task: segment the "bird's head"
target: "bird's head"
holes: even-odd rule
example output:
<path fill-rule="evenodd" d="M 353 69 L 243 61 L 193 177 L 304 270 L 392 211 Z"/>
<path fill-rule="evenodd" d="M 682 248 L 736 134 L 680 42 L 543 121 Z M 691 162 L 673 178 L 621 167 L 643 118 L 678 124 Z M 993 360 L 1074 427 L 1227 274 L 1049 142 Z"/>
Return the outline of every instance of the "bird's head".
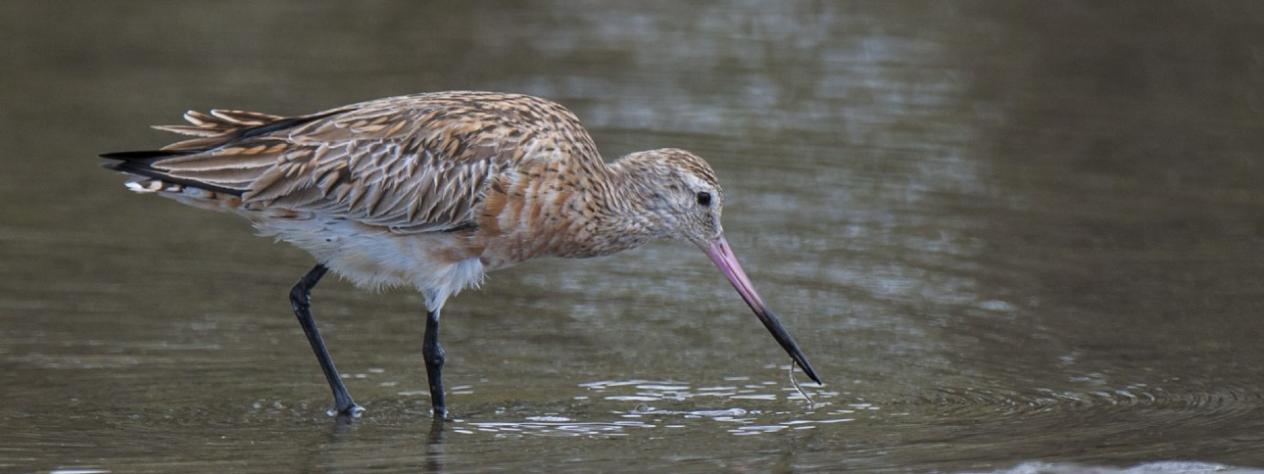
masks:
<path fill-rule="evenodd" d="M 721 187 L 712 168 L 700 157 L 687 151 L 676 149 L 660 149 L 634 153 L 619 160 L 619 165 L 635 177 L 629 184 L 637 188 L 640 211 L 652 216 L 658 234 L 663 237 L 686 240 L 700 246 L 722 236 L 721 215 L 724 200 Z"/>
<path fill-rule="evenodd" d="M 721 220 L 724 198 L 723 191 L 711 166 L 695 154 L 679 149 L 658 149 L 634 153 L 619 160 L 614 166 L 630 178 L 624 183 L 636 198 L 639 211 L 650 217 L 659 236 L 689 241 L 705 252 L 711 260 L 730 282 L 781 346 L 814 382 L 821 382 L 794 340 L 755 290 L 724 236 Z"/>

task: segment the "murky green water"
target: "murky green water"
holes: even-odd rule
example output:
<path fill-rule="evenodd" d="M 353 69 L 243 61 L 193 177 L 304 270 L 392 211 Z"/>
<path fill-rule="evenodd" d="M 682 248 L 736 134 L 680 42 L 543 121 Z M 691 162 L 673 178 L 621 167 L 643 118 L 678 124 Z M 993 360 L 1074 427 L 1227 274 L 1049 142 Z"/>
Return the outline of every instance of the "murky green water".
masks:
<path fill-rule="evenodd" d="M 1214 467 L 1173 461 L 1264 467 L 1264 158 L 1264 8 L 1254 2 L 1004 2 L 724 3 L 340 4 L 216 2 L 13 2 L 0 3 L 0 394 L 0 471 L 222 472 L 333 471 L 987 471 L 1010 468 L 1072 472 L 1087 466 Z M 797 397 L 785 373 L 786 357 L 702 255 L 687 244 L 662 243 L 609 259 L 535 262 L 491 276 L 485 288 L 451 300 L 443 320 L 453 424 L 432 429 L 420 353 L 423 316 L 419 297 L 406 291 L 368 294 L 331 278 L 314 293 L 317 318 L 365 416 L 347 425 L 325 416 L 329 393 L 289 307 L 286 292 L 312 261 L 298 250 L 255 237 L 240 220 L 124 192 L 117 177 L 97 167 L 96 152 L 164 144 L 146 124 L 174 122 L 185 108 L 231 107 L 295 114 L 379 96 L 458 88 L 526 92 L 562 101 L 585 120 L 609 159 L 637 149 L 673 146 L 692 149 L 713 162 L 727 188 L 726 228 L 752 276 L 829 384 L 809 389 L 814 406 Z"/>

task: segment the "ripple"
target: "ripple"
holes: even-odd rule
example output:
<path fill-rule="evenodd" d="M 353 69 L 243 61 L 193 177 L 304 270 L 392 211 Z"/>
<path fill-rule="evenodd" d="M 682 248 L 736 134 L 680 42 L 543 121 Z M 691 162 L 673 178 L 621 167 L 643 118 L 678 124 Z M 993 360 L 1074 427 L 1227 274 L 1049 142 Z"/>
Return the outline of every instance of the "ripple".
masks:
<path fill-rule="evenodd" d="M 470 436 L 521 437 L 588 437 L 597 438 L 627 436 L 642 432 L 694 432 L 698 430 L 741 436 L 767 435 L 817 429 L 822 426 L 855 421 L 858 413 L 871 413 L 878 407 L 870 403 L 852 403 L 848 407 L 828 410 L 804 409 L 800 397 L 793 387 L 783 387 L 772 381 L 759 381 L 741 386 L 714 384 L 697 384 L 672 380 L 625 379 L 589 382 L 578 385 L 597 396 L 575 396 L 579 404 L 560 413 L 522 414 L 520 419 L 458 419 L 451 428 L 454 433 Z M 601 409 L 603 403 L 637 402 L 628 409 L 584 413 L 594 408 Z M 836 397 L 839 393 L 816 389 L 814 396 Z M 499 408 L 491 412 L 498 418 L 507 412 Z M 720 406 L 689 406 L 698 402 Z M 795 402 L 790 406 L 781 406 L 786 402 Z"/>
<path fill-rule="evenodd" d="M 1180 426 L 1186 430 L 1217 430 L 1257 415 L 1263 395 L 1235 382 L 1210 386 L 1174 380 L 1170 386 L 1138 383 L 1113 386 L 1094 383 L 1092 387 L 1049 387 L 1026 389 L 1010 389 L 992 386 L 978 387 L 942 387 L 908 405 L 904 402 L 894 401 L 885 404 L 939 419 L 990 420 L 1020 431 L 1028 442 L 1056 441 L 1072 431 L 1082 438 L 1110 438 L 1127 435 L 1121 427 L 1152 426 Z M 1160 472 L 1147 470 L 1121 472 Z M 1057 472 L 1080 472 L 1072 469 Z"/>
<path fill-rule="evenodd" d="M 1260 469 L 1228 466 L 1223 464 L 1189 461 L 1164 461 L 1140 464 L 1128 467 L 1087 466 L 1079 464 L 1067 463 L 1026 462 L 1013 467 L 988 472 L 996 474 L 1115 474 L 1147 474 L 1170 473 L 1214 473 L 1237 474 L 1259 474 L 1264 472 Z"/>
<path fill-rule="evenodd" d="M 753 382 L 747 376 L 729 376 L 722 379 L 727 382 L 747 382 L 740 385 L 710 384 L 694 388 L 693 384 L 671 380 L 650 380 L 640 379 L 618 380 L 607 380 L 583 383 L 578 385 L 594 394 L 599 394 L 601 399 L 611 401 L 633 401 L 637 402 L 680 401 L 708 398 L 724 400 L 751 401 L 776 401 L 783 400 L 800 402 L 828 400 L 840 396 L 839 392 L 828 390 L 823 387 L 801 386 L 812 400 L 805 400 L 804 395 L 791 383 L 787 385 L 771 380 Z"/>
<path fill-rule="evenodd" d="M 501 437 L 510 436 L 540 436 L 573 437 L 598 436 L 607 437 L 627 435 L 626 431 L 634 429 L 648 429 L 657 427 L 657 425 L 638 421 L 594 421 L 590 422 L 562 421 L 534 421 L 529 420 L 518 422 L 512 421 L 478 422 L 456 421 L 452 432 L 469 435 L 481 433 L 492 433 Z"/>
<path fill-rule="evenodd" d="M 1223 385 L 1207 391 L 1188 391 L 1189 387 L 1179 387 L 1172 390 L 1141 384 L 1132 384 L 1120 387 L 1085 390 L 1042 388 L 1019 390 L 979 387 L 942 387 L 934 390 L 933 394 L 920 398 L 918 402 L 949 409 L 968 411 L 978 409 L 1016 414 L 1057 410 L 1079 410 L 1083 411 L 1129 409 L 1162 409 L 1172 412 L 1197 412 L 1201 416 L 1256 408 L 1264 396 L 1245 387 L 1233 385 Z"/>

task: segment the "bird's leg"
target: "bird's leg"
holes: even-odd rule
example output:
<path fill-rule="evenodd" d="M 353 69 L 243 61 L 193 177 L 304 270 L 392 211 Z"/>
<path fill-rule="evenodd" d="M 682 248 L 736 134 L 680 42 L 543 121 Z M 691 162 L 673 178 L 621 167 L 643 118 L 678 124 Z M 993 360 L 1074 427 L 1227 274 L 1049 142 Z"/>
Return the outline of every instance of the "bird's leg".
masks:
<path fill-rule="evenodd" d="M 447 418 L 447 412 L 444 395 L 441 371 L 445 360 L 445 351 L 438 342 L 440 313 L 438 309 L 428 311 L 423 346 L 423 355 L 426 365 L 429 387 L 434 415 L 436 420 L 441 420 Z"/>
<path fill-rule="evenodd" d="M 333 393 L 335 405 L 329 414 L 343 416 L 358 416 L 364 409 L 354 403 L 336 368 L 316 325 L 310 310 L 310 292 L 329 269 L 322 264 L 318 264 L 295 284 L 290 293 L 290 300 L 295 314 L 315 354 Z"/>

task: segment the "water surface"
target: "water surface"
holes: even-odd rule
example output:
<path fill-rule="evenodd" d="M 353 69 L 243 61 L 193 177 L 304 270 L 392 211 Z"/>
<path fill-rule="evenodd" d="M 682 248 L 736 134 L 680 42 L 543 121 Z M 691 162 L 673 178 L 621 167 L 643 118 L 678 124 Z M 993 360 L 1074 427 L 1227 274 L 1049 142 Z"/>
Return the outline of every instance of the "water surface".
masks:
<path fill-rule="evenodd" d="M 220 472 L 333 471 L 961 471 L 1072 472 L 1098 466 L 1185 470 L 1264 466 L 1264 263 L 1259 256 L 1264 239 L 1264 8 L 1253 2 L 863 2 L 576 4 L 570 2 L 375 4 L 18 1 L 0 4 L 0 144 L 0 388 L 0 471 Z M 164 144 L 146 124 L 175 122 L 184 109 L 222 107 L 297 114 L 380 96 L 450 88 L 527 92 L 564 102 L 587 123 L 608 159 L 639 149 L 669 146 L 692 149 L 714 164 L 728 192 L 725 221 L 730 240 L 762 292 L 795 335 L 828 385 L 804 386 L 811 403 L 792 388 L 785 356 L 704 257 L 686 243 L 661 243 L 606 259 L 535 262 L 490 276 L 485 288 L 450 300 L 443 323 L 453 423 L 432 429 L 420 352 L 423 315 L 419 296 L 406 291 L 367 294 L 331 277 L 315 291 L 315 314 L 354 396 L 369 412 L 350 424 L 325 417 L 329 393 L 288 306 L 287 289 L 313 262 L 298 250 L 253 236 L 240 220 L 122 191 L 119 178 L 97 167 L 96 152 Z"/>

